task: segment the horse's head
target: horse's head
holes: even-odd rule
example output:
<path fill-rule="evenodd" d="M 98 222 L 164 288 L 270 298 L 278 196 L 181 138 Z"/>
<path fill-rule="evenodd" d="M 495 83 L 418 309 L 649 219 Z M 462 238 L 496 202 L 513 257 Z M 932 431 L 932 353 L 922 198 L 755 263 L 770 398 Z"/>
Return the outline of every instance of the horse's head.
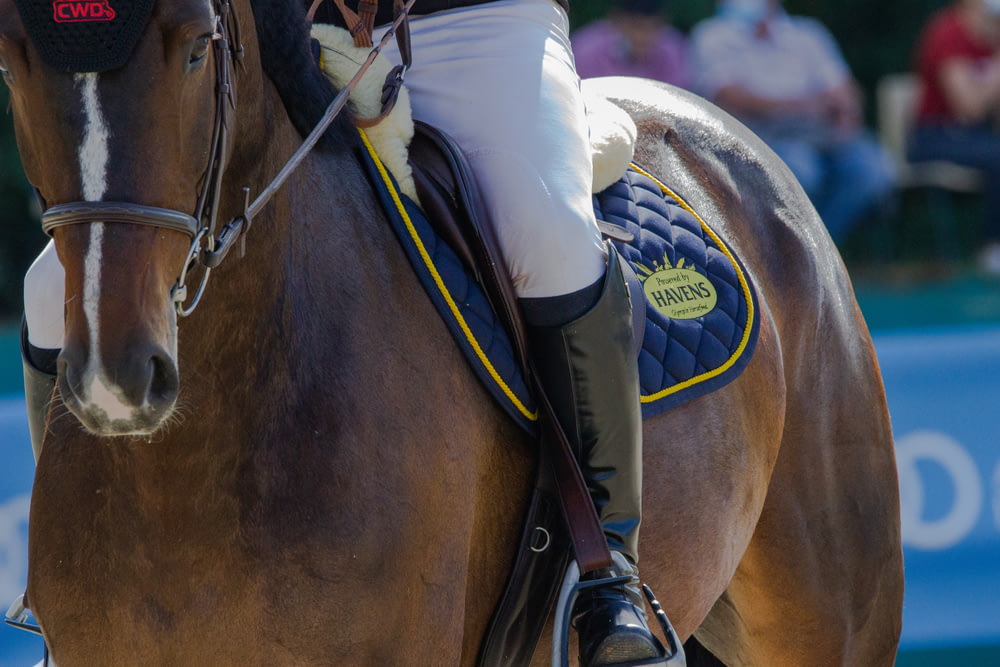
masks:
<path fill-rule="evenodd" d="M 177 320 L 171 290 L 186 263 L 194 234 L 202 224 L 197 208 L 212 209 L 212 152 L 220 74 L 217 61 L 230 58 L 212 47 L 222 32 L 221 3 L 210 0 L 137 0 L 133 2 L 66 0 L 0 0 L 0 68 L 10 91 L 16 135 L 25 170 L 47 209 L 43 223 L 53 238 L 66 275 L 65 340 L 59 363 L 59 386 L 64 401 L 87 429 L 101 435 L 145 434 L 157 430 L 173 409 L 178 395 Z"/>

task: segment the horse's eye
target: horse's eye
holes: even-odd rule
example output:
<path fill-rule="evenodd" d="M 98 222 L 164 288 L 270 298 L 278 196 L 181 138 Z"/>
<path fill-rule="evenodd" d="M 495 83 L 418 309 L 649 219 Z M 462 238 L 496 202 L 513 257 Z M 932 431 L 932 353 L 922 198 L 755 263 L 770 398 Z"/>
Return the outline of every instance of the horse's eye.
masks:
<path fill-rule="evenodd" d="M 192 47 L 189 58 L 189 66 L 196 66 L 201 64 L 207 59 L 208 49 L 212 39 L 212 34 L 207 34 L 201 36 L 196 39 Z"/>

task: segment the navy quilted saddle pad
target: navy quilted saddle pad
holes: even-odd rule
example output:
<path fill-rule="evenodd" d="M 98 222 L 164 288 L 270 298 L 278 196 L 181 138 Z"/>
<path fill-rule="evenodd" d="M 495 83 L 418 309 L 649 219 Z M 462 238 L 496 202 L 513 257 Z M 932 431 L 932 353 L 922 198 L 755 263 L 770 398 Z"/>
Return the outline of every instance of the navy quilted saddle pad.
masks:
<path fill-rule="evenodd" d="M 646 419 L 724 386 L 740 374 L 752 356 L 758 333 L 756 293 L 739 259 L 695 211 L 657 179 L 634 164 L 618 182 L 593 197 L 596 217 L 630 231 L 634 240 L 628 243 L 613 241 L 641 280 L 646 301 L 646 317 L 638 361 L 643 415 Z M 494 314 L 481 288 L 465 269 L 460 259 L 435 232 L 417 205 L 397 190 L 393 179 L 366 141 L 368 166 L 380 198 L 417 275 L 478 377 L 498 402 L 522 426 L 533 433 L 537 416 L 534 400 L 519 369 L 511 342 Z"/>

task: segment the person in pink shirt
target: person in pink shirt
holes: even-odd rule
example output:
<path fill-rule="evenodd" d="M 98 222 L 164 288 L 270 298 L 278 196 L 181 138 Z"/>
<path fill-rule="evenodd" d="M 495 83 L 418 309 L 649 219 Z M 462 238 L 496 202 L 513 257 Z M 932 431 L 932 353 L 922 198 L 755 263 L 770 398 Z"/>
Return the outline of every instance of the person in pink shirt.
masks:
<path fill-rule="evenodd" d="M 666 4 L 663 0 L 618 0 L 607 17 L 581 27 L 571 35 L 577 71 L 582 78 L 619 75 L 643 77 L 687 88 L 691 82 L 691 72 L 685 35 L 667 22 L 664 12 Z"/>

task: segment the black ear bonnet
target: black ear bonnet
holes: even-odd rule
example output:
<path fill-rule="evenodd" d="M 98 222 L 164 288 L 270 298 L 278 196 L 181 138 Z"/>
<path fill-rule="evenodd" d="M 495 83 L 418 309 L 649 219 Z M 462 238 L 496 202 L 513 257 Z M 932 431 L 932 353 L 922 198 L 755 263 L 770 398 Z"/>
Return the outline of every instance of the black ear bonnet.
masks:
<path fill-rule="evenodd" d="M 55 69 L 73 72 L 99 72 L 122 67 L 131 54 L 151 15 L 154 0 L 14 0 L 28 34 L 44 62 Z"/>

